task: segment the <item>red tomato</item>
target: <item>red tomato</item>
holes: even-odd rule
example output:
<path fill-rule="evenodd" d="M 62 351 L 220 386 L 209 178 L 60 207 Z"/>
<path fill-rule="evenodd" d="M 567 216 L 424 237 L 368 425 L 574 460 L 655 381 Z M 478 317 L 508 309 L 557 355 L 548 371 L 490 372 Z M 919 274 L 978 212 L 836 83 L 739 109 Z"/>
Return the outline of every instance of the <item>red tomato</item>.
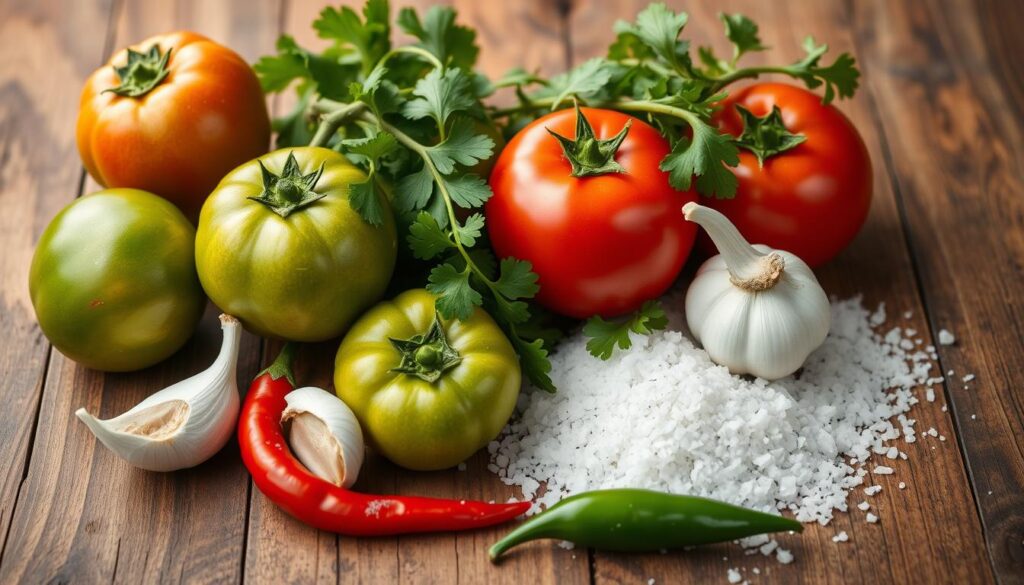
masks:
<path fill-rule="evenodd" d="M 593 127 L 594 136 L 600 140 L 611 140 L 630 120 L 632 125 L 613 158 L 624 171 L 576 177 L 559 141 L 548 130 L 569 138 L 576 134 L 576 113 L 571 109 L 555 112 L 535 121 L 514 136 L 496 161 L 490 180 L 494 194 L 485 209 L 490 239 L 499 257 L 514 257 L 531 262 L 539 278 L 538 302 L 557 313 L 579 318 L 597 315 L 608 317 L 635 311 L 644 301 L 659 296 L 672 284 L 690 252 L 695 236 L 695 226 L 682 218 L 681 205 L 697 199 L 694 193 L 676 191 L 669 185 L 668 176 L 657 167 L 669 151 L 669 145 L 654 128 L 636 118 L 614 111 L 585 108 L 581 111 Z"/>
<path fill-rule="evenodd" d="M 193 32 L 178 32 L 151 38 L 114 55 L 109 64 L 92 73 L 81 95 L 76 141 L 84 165 L 95 180 L 106 187 L 129 187 L 151 191 L 173 202 L 194 222 L 204 201 L 224 175 L 237 166 L 266 152 L 271 131 L 268 113 L 258 79 L 245 60 L 231 50 Z"/>
<path fill-rule="evenodd" d="M 872 169 L 867 149 L 853 124 L 835 107 L 821 104 L 821 97 L 802 88 L 780 83 L 758 83 L 730 95 L 723 103 L 724 107 L 714 117 L 720 130 L 739 137 L 743 130 L 743 122 L 734 105 L 739 104 L 758 117 L 769 115 L 775 105 L 780 109 L 784 125 L 789 132 L 804 135 L 806 140 L 793 148 L 765 159 L 762 169 L 754 153 L 740 148 L 740 165 L 733 170 L 740 183 L 734 199 L 704 198 L 701 203 L 716 209 L 728 217 L 751 243 L 763 244 L 794 253 L 814 268 L 830 260 L 849 244 L 866 220 L 872 196 Z M 701 236 L 701 249 L 714 254 L 714 246 L 706 236 Z"/>

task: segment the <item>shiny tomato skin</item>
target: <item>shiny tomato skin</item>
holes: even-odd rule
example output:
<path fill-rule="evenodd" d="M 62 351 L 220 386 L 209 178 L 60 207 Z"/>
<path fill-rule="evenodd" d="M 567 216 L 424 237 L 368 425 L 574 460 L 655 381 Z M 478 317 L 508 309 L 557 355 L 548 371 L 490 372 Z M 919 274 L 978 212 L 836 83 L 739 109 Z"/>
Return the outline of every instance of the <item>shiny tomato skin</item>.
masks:
<path fill-rule="evenodd" d="M 106 90 L 119 86 L 120 80 L 112 66 L 126 63 L 126 49 L 116 53 L 108 64 L 95 71 L 87 81 L 81 96 L 77 129 L 77 145 L 85 167 L 97 182 L 106 187 L 131 187 L 153 192 L 175 203 L 190 219 L 195 220 L 204 200 L 225 174 L 243 162 L 267 152 L 270 134 L 270 122 L 264 97 L 257 78 L 245 60 L 233 51 L 202 36 L 191 32 L 176 32 L 150 38 L 132 47 L 136 51 L 145 51 L 157 43 L 163 52 L 171 50 L 167 77 L 146 94 L 136 97 L 120 96 Z"/>
<path fill-rule="evenodd" d="M 84 366 L 101 371 L 132 371 L 151 366 L 171 356 L 191 337 L 207 303 L 194 264 L 195 229 L 176 207 L 154 194 L 132 189 L 108 189 L 85 196 L 66 206 L 45 229 L 34 252 L 30 272 L 30 295 L 41 330 L 61 353 Z"/>
<path fill-rule="evenodd" d="M 807 136 L 805 142 L 787 151 L 766 159 L 761 169 L 755 154 L 740 148 L 740 163 L 734 170 L 739 183 L 736 195 L 733 199 L 702 198 L 701 203 L 716 209 L 728 217 L 751 243 L 763 244 L 795 254 L 813 267 L 820 266 L 834 257 L 850 243 L 866 220 L 872 197 L 872 169 L 866 146 L 853 124 L 835 106 L 822 104 L 820 96 L 800 87 L 779 83 L 757 83 L 728 96 L 713 119 L 720 129 L 735 136 L 742 134 L 743 124 L 734 106 L 738 103 L 759 117 L 771 113 L 773 105 L 780 108 L 784 124 L 790 132 Z M 701 249 L 710 254 L 717 253 L 707 236 L 701 236 Z"/>
<path fill-rule="evenodd" d="M 691 250 L 696 232 L 694 225 L 684 220 L 680 210 L 686 202 L 696 200 L 695 193 L 675 191 L 658 165 L 669 152 L 668 142 L 650 125 L 622 113 L 582 107 L 598 139 L 610 139 L 632 118 L 632 126 L 615 159 L 626 171 L 589 177 L 571 177 L 571 167 L 558 141 L 548 133 L 548 129 L 567 137 L 575 136 L 576 115 L 573 109 L 559 110 L 533 122 L 513 137 L 496 161 L 489 181 L 494 194 L 484 207 L 492 245 L 500 258 L 513 257 L 531 262 L 539 278 L 538 302 L 557 313 L 578 318 L 620 315 L 635 310 L 645 301 L 659 296 L 671 286 Z"/>

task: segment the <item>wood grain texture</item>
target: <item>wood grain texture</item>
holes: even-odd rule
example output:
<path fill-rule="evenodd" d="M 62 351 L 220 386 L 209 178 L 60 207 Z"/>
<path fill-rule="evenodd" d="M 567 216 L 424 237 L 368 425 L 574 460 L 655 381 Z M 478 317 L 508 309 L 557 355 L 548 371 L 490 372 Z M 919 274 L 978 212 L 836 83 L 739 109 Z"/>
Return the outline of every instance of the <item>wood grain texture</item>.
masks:
<path fill-rule="evenodd" d="M 877 115 L 891 161 L 890 178 L 900 193 L 912 251 L 933 330 L 947 328 L 959 338 L 955 345 L 939 347 L 943 368 L 956 371 L 946 385 L 984 523 L 989 555 L 1000 582 L 1024 582 L 1024 381 L 1024 194 L 1024 129 L 1021 116 L 1020 54 L 1024 41 L 1009 27 L 1021 10 L 1019 3 L 962 2 L 927 2 L 916 4 L 913 10 L 884 2 L 850 5 L 858 49 L 875 66 L 865 81 L 876 101 Z M 963 383 L 961 375 L 975 374 L 974 381 Z"/>
<path fill-rule="evenodd" d="M 0 328 L 5 333 L 0 339 L 0 401 L 6 413 L 0 417 L 0 552 L 6 543 L 14 508 L 25 476 L 50 347 L 36 323 L 29 296 L 28 276 L 34 245 L 51 217 L 78 194 L 82 173 L 73 136 L 79 90 L 86 77 L 103 60 L 105 35 L 111 10 L 111 1 L 26 3 L 13 0 L 0 2 L 0 109 L 0 250 Z M 81 26 L 91 27 L 101 33 L 87 36 L 76 34 Z"/>
<path fill-rule="evenodd" d="M 850 514 L 839 514 L 829 527 L 811 526 L 799 537 L 782 537 L 779 544 L 795 553 L 798 562 L 786 567 L 761 555 L 745 556 L 739 547 L 718 547 L 712 552 L 643 556 L 596 554 L 596 582 L 615 582 L 654 578 L 659 582 L 704 582 L 724 579 L 727 568 L 739 568 L 743 577 L 760 583 L 827 582 L 840 578 L 846 582 L 988 582 L 992 577 L 982 542 L 981 528 L 962 459 L 953 440 L 955 432 L 950 413 L 941 411 L 943 401 L 926 402 L 923 387 L 917 392 L 922 401 L 911 413 L 921 431 L 933 427 L 951 440 L 945 442 L 925 439 L 899 448 L 909 454 L 909 461 L 883 461 L 896 470 L 896 475 L 867 477 L 865 485 L 883 485 L 882 493 L 867 498 L 859 487 L 850 494 Z M 841 298 L 862 294 L 869 308 L 885 301 L 890 317 L 888 326 L 911 327 L 923 333 L 930 331 L 914 277 L 914 268 L 906 249 L 897 198 L 887 172 L 887 162 L 870 96 L 863 92 L 856 98 L 838 105 L 862 132 L 875 166 L 873 207 L 864 230 L 847 250 L 817 273 L 826 291 Z M 828 40 L 834 55 L 844 51 L 856 52 L 848 14 L 841 2 L 818 2 L 795 6 L 748 1 L 709 3 L 669 2 L 677 10 L 686 10 L 691 16 L 684 35 L 698 45 L 713 45 L 722 54 L 728 51 L 717 12 L 744 12 L 760 24 L 762 39 L 772 50 L 750 56 L 750 63 L 791 62 L 801 57 L 800 43 L 807 34 Z M 641 1 L 617 3 L 616 10 L 597 10 L 593 2 L 583 1 L 574 5 L 570 27 L 576 63 L 605 51 L 612 23 L 618 18 L 629 18 L 647 4 Z M 865 514 L 853 506 L 867 500 L 882 521 L 876 525 L 865 523 Z M 850 543 L 832 543 L 831 537 L 840 531 L 848 532 Z M 872 63 L 865 63 L 866 76 L 872 76 Z M 912 311 L 912 319 L 902 319 L 903 311 Z M 906 490 L 898 490 L 900 480 L 909 484 Z"/>
<path fill-rule="evenodd" d="M 208 367 L 218 351 L 221 335 L 215 311 L 208 310 L 195 337 L 176 356 L 153 368 L 130 374 L 103 374 L 80 367 L 53 351 L 43 389 L 32 456 L 5 547 L 0 582 L 90 582 L 109 581 L 131 583 L 167 581 L 218 582 L 239 581 L 248 483 L 233 443 L 210 461 L 194 469 L 170 474 L 157 474 L 134 469 L 102 447 L 72 413 L 81 405 L 104 418 L 123 412 L 153 392 Z M 252 53 L 272 43 L 276 31 L 253 28 L 236 29 L 226 9 L 211 10 L 205 4 L 131 3 L 115 7 L 115 23 L 110 33 L 111 46 L 117 47 L 177 28 L 192 28 Z M 238 373 L 243 380 L 251 377 L 258 360 L 258 345 L 252 336 L 244 337 Z M 73 145 L 63 165 L 75 172 L 76 180 L 64 188 L 66 203 L 74 196 L 81 170 Z M 100 63 L 100 45 L 90 62 L 61 80 L 76 79 L 75 87 Z M 56 11 L 48 20 L 81 30 L 85 23 L 75 20 L 74 11 Z M 73 143 L 74 114 L 53 119 L 67 143 Z M 274 21 L 259 15 L 270 8 L 267 4 L 245 2 L 245 8 L 267 24 Z M 94 24 L 101 44 L 109 20 L 105 14 Z M 67 38 L 84 37 L 67 29 L 60 32 Z M 51 204 L 43 223 L 55 212 Z M 77 91 L 64 93 L 77 101 Z M 39 152 L 42 160 L 53 152 Z"/>
<path fill-rule="evenodd" d="M 902 447 L 910 460 L 885 461 L 897 474 L 867 478 L 884 489 L 872 498 L 855 489 L 849 504 L 867 500 L 882 522 L 868 525 L 857 508 L 824 526 L 779 539 L 798 559 L 788 566 L 728 544 L 663 555 L 619 555 L 560 549 L 553 541 L 530 542 L 495 567 L 486 560 L 486 549 L 506 528 L 447 535 L 354 539 L 318 531 L 289 518 L 252 487 L 233 442 L 208 463 L 180 473 L 156 474 L 133 469 L 100 446 L 71 413 L 81 405 L 105 418 L 122 412 L 152 392 L 208 366 L 221 339 L 212 307 L 194 339 L 169 361 L 137 374 L 101 374 L 80 368 L 51 349 L 35 324 L 26 283 L 33 245 L 50 218 L 76 196 L 100 188 L 82 175 L 73 137 L 79 87 L 110 50 L 177 27 L 194 29 L 234 48 L 250 61 L 270 51 L 282 30 L 313 49 L 323 45 L 309 25 L 326 3 L 315 0 L 200 1 L 87 0 L 82 2 L 0 0 L 0 262 L 0 373 L 0 402 L 0 582 L 156 582 L 647 583 L 725 582 L 727 568 L 738 568 L 751 583 L 913 582 L 1024 583 L 1024 127 L 1022 3 L 986 0 L 760 2 L 756 0 L 670 1 L 691 14 L 685 37 L 725 50 L 717 12 L 745 12 L 757 20 L 770 53 L 751 55 L 751 63 L 795 60 L 806 33 L 856 55 L 864 73 L 858 97 L 838 104 L 863 133 L 874 163 L 875 198 L 868 224 L 853 246 L 818 273 L 827 290 L 841 298 L 863 293 L 867 307 L 885 301 L 892 326 L 912 327 L 934 341 L 943 327 L 957 334 L 957 345 L 939 348 L 941 371 L 956 370 L 936 402 L 921 402 L 912 413 L 920 432 L 934 426 L 947 440 L 925 438 Z M 517 65 L 550 75 L 607 49 L 615 19 L 632 19 L 646 0 L 533 0 L 503 3 L 453 0 L 462 21 L 478 30 L 481 70 L 494 77 Z M 462 472 L 412 473 L 370 455 L 355 487 L 361 491 L 502 500 L 519 494 L 486 470 L 488 455 L 479 452 Z M 303 346 L 296 371 L 300 384 L 330 388 L 336 342 Z M 242 387 L 280 348 L 246 334 L 238 371 Z M 280 114 L 294 102 L 281 97 L 274 106 Z M 851 535 L 848 543 L 830 542 L 839 530 Z M 423 10 L 431 0 L 397 1 Z"/>

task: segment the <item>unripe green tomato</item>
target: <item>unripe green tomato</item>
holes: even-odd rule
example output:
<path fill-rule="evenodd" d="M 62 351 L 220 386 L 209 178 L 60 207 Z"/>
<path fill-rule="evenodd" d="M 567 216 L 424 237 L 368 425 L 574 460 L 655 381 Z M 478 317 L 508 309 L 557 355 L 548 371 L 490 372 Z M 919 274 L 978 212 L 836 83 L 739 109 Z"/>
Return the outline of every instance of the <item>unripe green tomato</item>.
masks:
<path fill-rule="evenodd" d="M 225 177 L 206 201 L 201 212 L 196 242 L 196 261 L 203 288 L 218 308 L 239 318 L 248 329 L 264 336 L 307 342 L 326 340 L 341 335 L 356 318 L 383 295 L 394 270 L 398 246 L 394 219 L 387 198 L 375 191 L 382 213 L 380 225 L 370 225 L 350 204 L 351 185 L 365 182 L 368 176 L 335 151 L 317 146 L 280 149 L 241 165 Z"/>
<path fill-rule="evenodd" d="M 69 358 L 90 368 L 107 371 L 129 371 L 144 368 L 167 358 L 180 348 L 194 332 L 206 301 L 197 276 L 194 261 L 194 227 L 173 204 L 155 195 L 135 189 L 108 189 L 80 198 L 61 211 L 43 232 L 34 254 L 30 272 L 30 295 L 40 327 L 54 346 Z"/>
<path fill-rule="evenodd" d="M 467 320 L 436 320 L 435 296 L 424 289 L 412 289 L 373 307 L 350 328 L 336 355 L 334 378 L 336 393 L 354 411 L 371 446 L 394 463 L 413 470 L 435 470 L 456 466 L 498 436 L 513 412 L 520 389 L 521 373 L 518 357 L 503 331 L 487 313 L 478 307 Z"/>

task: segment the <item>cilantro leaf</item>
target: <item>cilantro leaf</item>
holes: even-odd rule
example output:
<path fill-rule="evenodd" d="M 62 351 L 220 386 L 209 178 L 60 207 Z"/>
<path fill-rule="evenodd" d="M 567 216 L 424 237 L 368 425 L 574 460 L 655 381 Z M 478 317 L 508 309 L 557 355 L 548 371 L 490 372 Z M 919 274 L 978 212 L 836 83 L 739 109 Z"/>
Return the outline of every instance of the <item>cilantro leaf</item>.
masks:
<path fill-rule="evenodd" d="M 386 0 L 369 0 L 364 7 L 365 23 L 353 9 L 344 6 L 339 10 L 333 7 L 325 7 L 313 24 L 320 38 L 334 41 L 338 45 L 350 44 L 358 51 L 367 70 L 390 50 L 390 30 Z"/>
<path fill-rule="evenodd" d="M 556 109 L 561 103 L 570 97 L 586 98 L 591 96 L 604 88 L 611 78 L 610 62 L 601 58 L 594 58 L 587 61 L 570 71 L 556 76 L 551 79 L 548 87 L 537 94 L 543 96 L 551 95 L 556 96 L 551 109 Z"/>
<path fill-rule="evenodd" d="M 528 298 L 535 296 L 539 289 L 537 282 L 538 275 L 532 271 L 532 264 L 527 261 L 510 257 L 500 260 L 500 275 L 495 284 L 500 293 L 509 299 Z"/>
<path fill-rule="evenodd" d="M 675 189 L 684 191 L 690 188 L 693 176 L 697 176 L 697 189 L 701 194 L 723 198 L 732 198 L 735 194 L 737 186 L 736 176 L 724 165 L 735 166 L 739 163 L 737 147 L 730 136 L 719 133 L 715 128 L 700 120 L 694 120 L 691 126 L 693 133 L 692 138 L 679 138 L 671 152 L 659 165 L 660 169 L 670 173 L 669 177 L 670 183 Z"/>
<path fill-rule="evenodd" d="M 376 186 L 373 174 L 364 182 L 351 184 L 348 196 L 350 205 L 367 223 L 375 227 L 381 226 L 384 221 L 385 209 Z"/>
<path fill-rule="evenodd" d="M 498 317 L 508 323 L 514 325 L 520 324 L 525 322 L 530 318 L 529 307 L 525 302 L 517 300 L 510 300 L 500 295 L 494 297 L 493 309 Z"/>
<path fill-rule="evenodd" d="M 849 53 L 842 53 L 831 66 L 823 67 L 818 66 L 821 59 L 828 49 L 828 44 L 817 45 L 812 36 L 808 36 L 803 43 L 803 47 L 807 53 L 804 59 L 786 68 L 790 74 L 802 80 L 809 89 L 814 89 L 824 84 L 826 88 L 822 103 L 829 104 L 837 95 L 842 98 L 852 97 L 859 86 L 860 73 L 856 66 L 855 60 Z"/>
<path fill-rule="evenodd" d="M 551 368 L 547 350 L 543 346 L 542 340 L 536 339 L 529 342 L 513 335 L 511 340 L 520 360 L 521 367 L 532 385 L 546 392 L 555 393 L 556 389 L 549 375 Z"/>
<path fill-rule="evenodd" d="M 253 66 L 264 92 L 269 93 L 279 92 L 287 88 L 292 81 L 309 77 L 305 59 L 294 38 L 289 35 L 281 35 L 278 39 L 276 45 L 278 55 L 262 56 Z"/>
<path fill-rule="evenodd" d="M 613 26 L 616 33 L 630 33 L 634 35 L 650 48 L 654 53 L 677 71 L 689 70 L 688 42 L 679 40 L 679 35 L 688 21 L 688 15 L 684 12 L 675 13 L 663 3 L 654 3 L 638 13 L 635 25 L 620 20 Z"/>
<path fill-rule="evenodd" d="M 761 44 L 758 25 L 742 14 L 732 14 L 720 13 L 719 17 L 724 24 L 726 36 L 733 45 L 733 64 L 745 53 L 764 50 L 767 48 Z"/>
<path fill-rule="evenodd" d="M 467 209 L 479 207 L 489 199 L 493 194 L 488 184 L 480 176 L 473 174 L 468 174 L 450 178 L 445 178 L 444 183 L 453 202 L 460 207 Z"/>
<path fill-rule="evenodd" d="M 470 81 L 459 69 L 448 69 L 444 72 L 434 69 L 416 83 L 413 93 L 417 98 L 406 103 L 402 113 L 408 118 L 414 120 L 430 117 L 436 121 L 439 127 L 443 127 L 452 113 L 473 107 L 475 100 Z"/>
<path fill-rule="evenodd" d="M 427 151 L 433 163 L 441 173 L 446 175 L 452 173 L 456 163 L 466 166 L 471 166 L 491 156 L 494 146 L 494 140 L 484 134 L 475 134 L 470 124 L 460 121 L 453 125 L 451 132 L 444 142 L 428 148 Z"/>
<path fill-rule="evenodd" d="M 432 269 L 428 278 L 427 290 L 437 296 L 436 309 L 446 318 L 463 320 L 467 319 L 472 315 L 474 307 L 481 305 L 483 300 L 480 294 L 471 285 L 469 281 L 470 272 L 468 268 L 461 271 L 456 270 L 452 265 L 446 263 L 436 266 Z"/>
<path fill-rule="evenodd" d="M 359 155 L 367 159 L 372 162 L 377 162 L 383 157 L 392 152 L 398 145 L 397 141 L 392 134 L 385 132 L 379 132 L 375 136 L 359 139 L 342 140 L 341 144 L 348 153 Z"/>
<path fill-rule="evenodd" d="M 433 177 L 427 165 L 423 165 L 420 170 L 406 175 L 398 182 L 396 189 L 395 205 L 401 211 L 411 211 L 425 208 L 430 200 L 434 189 Z"/>
<path fill-rule="evenodd" d="M 427 11 L 422 22 L 413 8 L 403 8 L 399 13 L 397 21 L 400 28 L 420 41 L 420 46 L 436 56 L 442 63 L 470 70 L 475 64 L 480 49 L 475 43 L 476 33 L 473 29 L 455 24 L 456 11 L 450 7 L 433 6 Z"/>
<path fill-rule="evenodd" d="M 445 250 L 456 247 L 447 234 L 444 232 L 435 219 L 427 212 L 421 211 L 417 216 L 415 221 L 410 226 L 407 241 L 415 257 L 424 260 L 432 259 Z"/>
<path fill-rule="evenodd" d="M 616 347 L 624 350 L 630 348 L 632 344 L 630 333 L 646 335 L 655 330 L 664 329 L 667 324 L 667 318 L 664 311 L 656 301 L 646 301 L 640 309 L 626 319 L 619 321 L 608 321 L 599 316 L 595 316 L 589 319 L 585 325 L 583 331 L 586 336 L 590 338 L 587 343 L 587 349 L 594 356 L 606 361 L 610 358 Z"/>
<path fill-rule="evenodd" d="M 485 219 L 483 215 L 479 213 L 475 213 L 466 218 L 465 222 L 461 224 L 456 223 L 454 226 L 460 238 L 460 240 L 465 247 L 473 247 L 478 239 L 481 235 L 485 223 Z"/>

